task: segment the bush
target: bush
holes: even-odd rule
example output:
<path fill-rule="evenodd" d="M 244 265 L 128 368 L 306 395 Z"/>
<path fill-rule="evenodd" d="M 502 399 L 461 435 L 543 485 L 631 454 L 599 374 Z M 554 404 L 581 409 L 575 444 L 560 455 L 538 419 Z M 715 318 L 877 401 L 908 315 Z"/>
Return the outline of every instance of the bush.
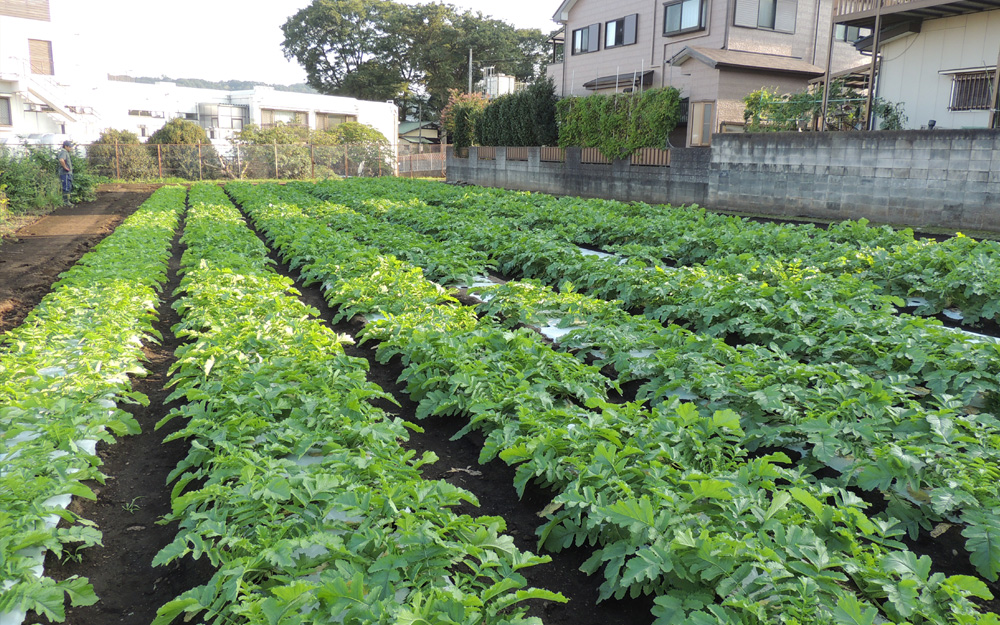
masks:
<path fill-rule="evenodd" d="M 449 93 L 449 100 L 441 114 L 441 122 L 455 148 L 461 149 L 471 146 L 476 138 L 476 125 L 489 101 L 481 94 L 475 93 L 471 94 L 463 93 L 456 89 L 451 89 Z"/>
<path fill-rule="evenodd" d="M 489 103 L 485 108 L 475 127 L 477 140 L 480 145 L 509 146 L 533 146 L 554 145 L 558 140 L 558 132 L 556 120 L 556 99 L 554 86 L 550 78 L 533 84 L 526 89 L 517 93 L 502 96 Z"/>
<path fill-rule="evenodd" d="M 63 201 L 58 173 L 57 150 L 31 146 L 27 146 L 23 152 L 16 153 L 6 148 L 0 149 L 0 185 L 7 199 L 7 210 L 16 213 L 23 213 L 34 210 L 45 210 L 60 206 Z M 74 174 L 74 190 L 71 198 L 73 202 L 90 201 L 96 198 L 96 181 L 90 173 L 86 160 L 71 151 Z"/>
<path fill-rule="evenodd" d="M 147 139 L 147 144 L 151 157 L 162 162 L 164 175 L 177 176 L 190 180 L 216 179 L 223 175 L 223 162 L 201 126 L 194 122 L 180 118 L 176 118 L 169 121 Z"/>
<path fill-rule="evenodd" d="M 815 126 L 822 116 L 822 93 L 802 92 L 780 95 L 765 88 L 749 93 L 744 99 L 745 106 L 744 115 L 746 132 L 760 132 L 791 131 Z M 865 126 L 864 108 L 867 97 L 865 93 L 845 86 L 843 81 L 832 81 L 830 86 L 826 126 L 827 130 L 862 130 Z M 879 118 L 879 130 L 901 130 L 907 121 L 901 105 L 877 97 L 872 101 L 873 115 Z"/>
<path fill-rule="evenodd" d="M 607 95 L 597 94 L 589 96 L 564 98 L 557 103 L 559 130 L 558 144 L 562 147 L 578 146 L 598 148 L 603 155 L 610 159 L 619 159 L 628 157 L 642 147 L 665 147 L 668 136 L 680 120 L 680 93 L 675 87 L 652 89 L 637 93 Z"/>
<path fill-rule="evenodd" d="M 109 178 L 127 180 L 138 180 L 158 178 L 157 164 L 146 147 L 141 144 L 138 137 L 135 133 L 123 130 L 109 129 L 102 132 L 98 140 L 89 147 L 87 160 L 95 175 Z"/>

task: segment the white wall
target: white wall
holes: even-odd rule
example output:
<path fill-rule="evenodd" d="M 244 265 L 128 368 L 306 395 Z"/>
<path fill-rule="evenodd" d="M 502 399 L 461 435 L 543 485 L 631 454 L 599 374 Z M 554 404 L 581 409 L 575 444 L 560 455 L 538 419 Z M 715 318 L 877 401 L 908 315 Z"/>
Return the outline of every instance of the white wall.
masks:
<path fill-rule="evenodd" d="M 952 85 L 952 76 L 939 74 L 940 71 L 979 67 L 995 67 L 1000 49 L 1000 9 L 960 16 L 924 21 L 920 32 L 888 43 L 883 47 L 883 66 L 879 87 L 879 95 L 888 101 L 904 103 L 904 111 L 908 118 L 907 128 L 919 129 L 931 119 L 935 119 L 937 128 L 982 128 L 988 125 L 988 111 L 949 111 Z"/>

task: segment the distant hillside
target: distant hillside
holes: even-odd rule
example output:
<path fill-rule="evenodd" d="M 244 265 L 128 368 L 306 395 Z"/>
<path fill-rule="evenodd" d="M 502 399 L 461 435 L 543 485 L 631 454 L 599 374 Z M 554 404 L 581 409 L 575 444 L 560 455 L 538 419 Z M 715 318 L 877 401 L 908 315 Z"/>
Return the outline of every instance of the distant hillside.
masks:
<path fill-rule="evenodd" d="M 180 86 L 192 88 L 199 88 L 235 91 L 240 90 L 247 90 L 259 85 L 271 87 L 279 91 L 306 93 L 318 93 L 313 88 L 304 83 L 289 85 L 270 84 L 262 82 L 234 80 L 220 81 L 212 81 L 194 78 L 173 78 L 162 76 L 157 78 L 151 77 L 134 77 L 123 75 L 109 75 L 107 79 L 116 81 L 152 84 L 159 82 L 173 82 Z"/>

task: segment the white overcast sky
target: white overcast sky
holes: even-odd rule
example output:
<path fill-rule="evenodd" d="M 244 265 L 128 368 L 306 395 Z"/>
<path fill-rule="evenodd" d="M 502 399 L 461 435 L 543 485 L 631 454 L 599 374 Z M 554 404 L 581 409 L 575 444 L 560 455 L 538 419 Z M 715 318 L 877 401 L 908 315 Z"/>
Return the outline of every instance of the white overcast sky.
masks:
<path fill-rule="evenodd" d="M 292 14 L 310 4 L 309 0 L 285 0 L 254 2 L 243 0 L 173 0 L 161 3 L 130 0 L 52 0 L 50 4 L 59 47 L 54 52 L 57 73 L 66 70 L 158 77 L 250 80 L 280 84 L 305 82 L 305 73 L 296 63 L 285 60 L 280 47 L 283 37 L 280 27 Z M 560 4 L 560 0 L 464 0 L 446 3 L 506 21 L 522 28 L 538 28 L 547 33 L 557 26 L 550 19 Z"/>

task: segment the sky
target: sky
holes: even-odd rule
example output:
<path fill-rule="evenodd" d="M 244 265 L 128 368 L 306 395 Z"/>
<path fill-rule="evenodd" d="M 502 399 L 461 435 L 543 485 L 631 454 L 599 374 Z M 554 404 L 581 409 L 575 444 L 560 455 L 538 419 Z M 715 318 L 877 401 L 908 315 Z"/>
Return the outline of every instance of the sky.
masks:
<path fill-rule="evenodd" d="M 88 72 L 98 76 L 109 73 L 157 77 L 248 80 L 276 84 L 305 83 L 305 73 L 298 64 L 285 59 L 280 47 L 283 37 L 280 27 L 292 14 L 310 4 L 310 0 L 281 0 L 266 2 L 247 2 L 243 0 L 172 0 L 168 3 L 138 2 L 134 0 L 50 0 L 52 24 L 56 31 L 55 42 L 63 42 L 63 50 L 53 50 L 56 63 L 62 62 L 75 72 Z M 511 23 L 520 28 L 538 28 L 547 34 L 557 26 L 550 19 L 560 4 L 560 0 L 462 0 L 447 3 Z M 410 5 L 421 0 L 406 0 Z"/>

